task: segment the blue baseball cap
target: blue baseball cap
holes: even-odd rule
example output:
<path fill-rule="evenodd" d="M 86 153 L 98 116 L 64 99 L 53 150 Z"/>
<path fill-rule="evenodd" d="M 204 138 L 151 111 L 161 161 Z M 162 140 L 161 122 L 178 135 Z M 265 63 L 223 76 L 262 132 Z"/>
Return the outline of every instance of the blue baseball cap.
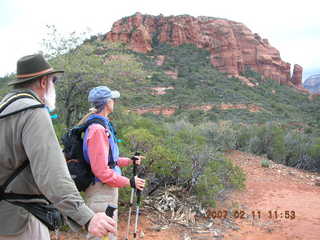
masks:
<path fill-rule="evenodd" d="M 107 86 L 99 86 L 97 87 L 96 87 L 91 90 L 90 91 L 88 97 L 88 101 L 94 104 L 99 103 L 104 103 L 109 99 L 119 98 L 120 96 L 120 95 L 119 91 L 114 91 L 110 90 Z"/>

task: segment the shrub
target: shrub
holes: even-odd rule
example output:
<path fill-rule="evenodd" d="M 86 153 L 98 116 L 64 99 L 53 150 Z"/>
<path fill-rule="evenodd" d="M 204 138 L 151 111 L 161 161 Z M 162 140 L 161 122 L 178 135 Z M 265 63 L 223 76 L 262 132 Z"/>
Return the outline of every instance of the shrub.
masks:
<path fill-rule="evenodd" d="M 215 150 L 216 151 L 225 151 L 229 150 L 234 149 L 236 148 L 237 140 L 237 134 L 234 126 L 232 122 L 230 121 L 220 121 L 218 124 L 214 123 L 207 123 L 201 124 L 198 128 L 202 135 L 206 136 L 208 142 Z"/>
<path fill-rule="evenodd" d="M 249 152 L 259 155 L 261 155 L 265 153 L 265 146 L 262 138 L 256 137 L 258 136 L 254 136 L 249 139 L 248 147 L 247 148 Z"/>
<path fill-rule="evenodd" d="M 286 153 L 284 139 L 284 133 L 282 129 L 280 127 L 276 126 L 269 126 L 271 127 L 267 130 L 271 131 L 266 133 L 268 136 L 269 134 L 270 140 L 269 138 L 270 144 L 267 150 L 267 154 L 269 158 L 279 163 L 284 163 Z"/>
<path fill-rule="evenodd" d="M 211 159 L 205 169 L 203 173 L 199 178 L 194 190 L 196 193 L 196 195 L 200 202 L 207 206 L 215 207 L 215 201 L 222 192 L 228 188 L 236 188 L 240 189 L 244 187 L 245 175 L 239 167 L 233 165 L 230 161 L 226 159 L 223 156 L 219 155 L 215 159 Z"/>
<path fill-rule="evenodd" d="M 235 149 L 243 150 L 247 150 L 247 147 L 252 134 L 250 131 L 252 128 L 249 127 L 245 125 L 244 126 L 240 125 L 239 126 L 239 130 L 237 131 L 236 140 L 236 147 Z"/>
<path fill-rule="evenodd" d="M 265 159 L 264 158 L 261 162 L 261 166 L 267 168 L 271 167 L 270 166 L 270 164 L 269 160 Z"/>
<path fill-rule="evenodd" d="M 312 170 L 320 170 L 320 139 L 318 136 L 316 139 L 315 137 L 309 146 L 308 146 L 307 150 L 307 154 L 309 158 L 309 160 L 308 162 L 304 162 L 303 167 Z"/>
<path fill-rule="evenodd" d="M 285 165 L 293 167 L 297 167 L 303 158 L 303 157 L 306 153 L 307 147 L 307 145 L 309 141 L 308 137 L 304 134 L 294 131 L 287 133 L 284 139 L 285 143 L 286 152 L 287 152 L 286 156 Z"/>
<path fill-rule="evenodd" d="M 204 135 L 211 126 L 216 126 L 212 133 L 218 132 L 222 138 L 224 133 L 226 138 L 229 136 L 226 132 L 227 124 L 221 124 L 221 128 L 214 124 L 195 126 L 185 120 L 181 120 L 163 125 L 159 124 L 154 124 L 153 120 L 146 120 L 148 129 L 143 128 L 139 123 L 143 122 L 143 117 L 137 116 L 127 116 L 130 120 L 131 124 L 124 132 L 123 138 L 125 143 L 125 148 L 129 151 L 133 151 L 137 149 L 143 152 L 146 158 L 143 162 L 143 166 L 140 168 L 142 173 L 148 180 L 148 186 L 145 191 L 151 193 L 161 187 L 174 184 L 184 188 L 188 192 L 196 194 L 199 200 L 204 204 L 214 204 L 215 198 L 226 188 L 243 186 L 243 174 L 241 170 L 233 165 L 222 157 L 221 153 L 216 151 L 217 147 L 214 147 L 213 142 L 208 140 L 209 134 Z M 120 191 L 124 198 L 128 198 L 128 192 Z M 148 128 L 154 125 L 158 127 Z M 134 127 L 139 126 L 139 128 Z"/>
<path fill-rule="evenodd" d="M 177 157 L 173 151 L 172 151 L 168 148 L 162 145 L 158 145 L 154 147 L 145 155 L 146 157 L 145 166 L 148 170 L 150 172 L 157 175 L 166 177 L 168 176 L 172 176 L 176 169 L 177 163 Z M 176 176 L 174 177 L 178 177 L 180 176 Z"/>
<path fill-rule="evenodd" d="M 123 136 L 124 139 L 126 144 L 129 145 L 129 149 L 133 152 L 137 152 L 136 151 L 145 153 L 151 151 L 152 149 L 153 148 L 159 144 L 159 139 L 155 136 L 149 132 L 149 130 L 142 128 L 135 129 L 131 128 L 132 129 L 128 129 L 127 133 Z"/>
<path fill-rule="evenodd" d="M 293 129 L 287 129 L 279 124 L 277 123 L 271 122 L 266 124 L 258 126 L 252 125 L 241 127 L 240 130 L 235 130 L 236 138 L 236 147 L 241 150 L 250 152 L 259 155 L 265 155 L 270 159 L 278 163 L 284 164 L 288 166 L 310 170 L 320 170 L 320 140 L 319 133 L 315 130 L 311 132 L 312 135 Z"/>

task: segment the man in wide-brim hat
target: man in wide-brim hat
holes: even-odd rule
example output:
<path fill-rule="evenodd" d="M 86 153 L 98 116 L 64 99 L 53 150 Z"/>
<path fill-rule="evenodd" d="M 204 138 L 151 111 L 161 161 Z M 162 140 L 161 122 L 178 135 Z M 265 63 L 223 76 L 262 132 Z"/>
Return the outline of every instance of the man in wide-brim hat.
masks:
<path fill-rule="evenodd" d="M 55 89 L 54 85 L 58 79 L 59 74 L 63 73 L 65 71 L 58 70 L 54 70 L 44 58 L 41 54 L 31 55 L 25 56 L 18 60 L 17 65 L 17 70 L 16 79 L 8 83 L 9 86 L 13 86 L 15 90 L 29 89 L 33 91 L 40 99 L 50 110 L 54 110 L 55 106 Z"/>
<path fill-rule="evenodd" d="M 57 80 L 57 74 L 64 72 L 53 69 L 40 53 L 23 57 L 17 61 L 17 78 L 9 83 L 14 88 L 0 103 L 0 231 L 0 240 L 7 239 L 50 239 L 48 228 L 25 209 L 12 204 L 9 199 L 3 200 L 1 190 L 11 175 L 29 159 L 29 164 L 22 172 L 17 175 L 5 189 L 5 195 L 9 193 L 35 195 L 43 194 L 65 216 L 73 220 L 73 227 L 83 226 L 92 234 L 100 238 L 110 232 L 115 232 L 115 222 L 103 213 L 95 213 L 85 204 L 69 174 L 63 154 L 56 136 L 48 110 L 53 110 L 55 106 L 55 84 Z"/>

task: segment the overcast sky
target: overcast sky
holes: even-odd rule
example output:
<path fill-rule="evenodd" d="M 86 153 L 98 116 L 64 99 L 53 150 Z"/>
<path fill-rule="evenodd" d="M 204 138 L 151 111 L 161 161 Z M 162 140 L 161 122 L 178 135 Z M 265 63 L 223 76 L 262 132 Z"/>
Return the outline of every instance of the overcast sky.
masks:
<path fill-rule="evenodd" d="M 263 38 L 267 38 L 270 44 L 279 50 L 283 61 L 291 63 L 292 67 L 296 63 L 304 67 L 304 79 L 310 73 L 320 73 L 320 1 L 312 0 L 297 1 L 293 0 L 270 0 L 266 1 L 250 0 L 233 1 L 229 0 L 162 0 L 158 1 L 152 0 L 93 0 L 89 1 L 73 0 L 0 0 L 0 76 L 16 71 L 16 60 L 22 56 L 38 52 L 41 48 L 40 41 L 47 36 L 46 24 L 55 25 L 59 32 L 69 33 L 74 31 L 81 32 L 91 29 L 92 34 L 109 32 L 114 22 L 123 17 L 132 15 L 136 12 L 154 15 L 175 15 L 188 14 L 196 17 L 201 16 L 219 17 L 243 23 L 255 33 L 259 34 Z"/>

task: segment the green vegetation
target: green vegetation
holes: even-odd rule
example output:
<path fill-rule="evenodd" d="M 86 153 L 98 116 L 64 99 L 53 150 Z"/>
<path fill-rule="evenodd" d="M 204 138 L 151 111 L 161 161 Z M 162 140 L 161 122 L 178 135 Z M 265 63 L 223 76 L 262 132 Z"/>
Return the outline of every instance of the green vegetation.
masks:
<path fill-rule="evenodd" d="M 197 198 L 205 205 L 214 206 L 216 199 L 223 190 L 233 188 L 242 188 L 245 177 L 241 170 L 224 157 L 221 151 L 216 150 L 214 141 L 210 141 L 210 135 L 204 135 L 203 132 L 208 132 L 210 125 L 206 126 L 195 126 L 188 122 L 184 121 L 178 121 L 170 123 L 164 123 L 136 115 L 118 111 L 114 120 L 117 124 L 119 131 L 119 135 L 123 142 L 120 146 L 122 154 L 131 154 L 136 151 L 141 152 L 146 158 L 144 161 L 140 174 L 144 176 L 148 181 L 148 186 L 146 192 L 151 195 L 153 192 L 166 186 L 173 185 L 181 186 L 186 190 L 186 194 L 196 194 Z M 123 198 L 127 200 L 129 191 L 122 191 Z M 130 175 L 130 170 L 126 169 L 124 173 Z"/>
<path fill-rule="evenodd" d="M 2 78 L 0 78 L 0 99 L 2 99 L 10 89 L 8 85 L 7 85 L 10 81 L 14 79 L 14 76 L 13 75 L 9 75 L 7 76 L 6 76 Z"/>
<path fill-rule="evenodd" d="M 320 171 L 320 132 L 316 130 L 310 133 L 310 129 L 293 129 L 289 126 L 282 125 L 275 122 L 269 122 L 262 125 L 251 125 L 243 126 L 239 129 L 233 128 L 234 133 L 236 136 L 236 149 L 253 153 L 259 155 L 264 155 L 275 162 L 278 163 L 293 167 L 300 168 L 312 171 Z"/>
<path fill-rule="evenodd" d="M 270 166 L 270 161 L 266 159 L 263 159 L 261 162 L 261 166 L 265 168 L 269 168 Z"/>

